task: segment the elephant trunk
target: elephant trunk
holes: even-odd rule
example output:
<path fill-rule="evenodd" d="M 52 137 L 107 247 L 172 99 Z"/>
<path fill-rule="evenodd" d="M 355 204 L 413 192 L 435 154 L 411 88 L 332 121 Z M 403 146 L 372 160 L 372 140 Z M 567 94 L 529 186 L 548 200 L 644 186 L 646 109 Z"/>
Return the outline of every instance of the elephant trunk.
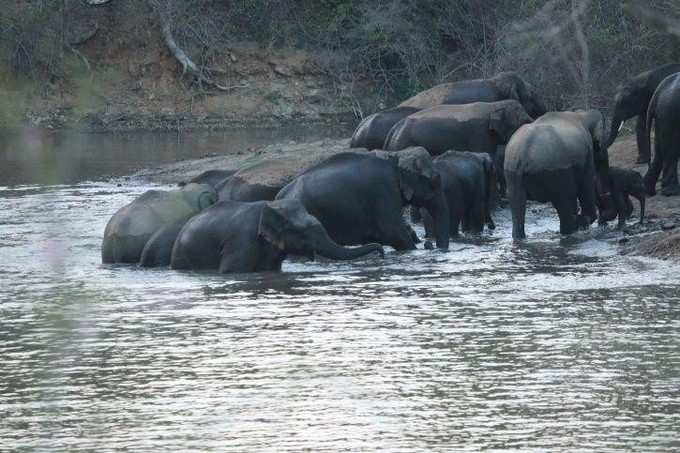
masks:
<path fill-rule="evenodd" d="M 326 258 L 336 260 L 352 260 L 369 254 L 376 251 L 382 256 L 384 256 L 384 250 L 380 244 L 373 243 L 355 247 L 344 247 L 339 245 L 331 238 L 323 227 L 319 226 L 313 234 L 312 247 L 314 252 Z"/>
<path fill-rule="evenodd" d="M 608 139 L 606 144 L 607 148 L 611 146 L 616 139 L 620 130 L 623 126 L 624 118 L 617 112 L 614 116 L 611 123 L 611 127 Z"/>
<path fill-rule="evenodd" d="M 444 249 L 448 249 L 449 245 L 450 229 L 450 219 L 447 200 L 443 192 L 441 190 L 424 206 L 432 217 L 434 222 L 434 226 L 436 243 L 437 248 Z"/>

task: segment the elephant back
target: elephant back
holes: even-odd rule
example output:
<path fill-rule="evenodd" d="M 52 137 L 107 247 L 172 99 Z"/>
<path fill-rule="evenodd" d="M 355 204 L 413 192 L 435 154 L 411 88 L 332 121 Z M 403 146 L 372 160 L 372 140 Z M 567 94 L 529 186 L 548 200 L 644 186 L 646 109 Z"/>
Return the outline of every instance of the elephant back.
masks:
<path fill-rule="evenodd" d="M 105 228 L 102 249 L 102 258 L 104 262 L 120 262 L 135 263 L 139 261 L 143 248 L 150 237 L 157 231 L 167 225 L 186 222 L 191 217 L 216 201 L 216 192 L 208 186 L 195 184 L 190 184 L 179 190 L 167 191 L 149 190 L 127 205 L 119 209 L 112 217 Z"/>

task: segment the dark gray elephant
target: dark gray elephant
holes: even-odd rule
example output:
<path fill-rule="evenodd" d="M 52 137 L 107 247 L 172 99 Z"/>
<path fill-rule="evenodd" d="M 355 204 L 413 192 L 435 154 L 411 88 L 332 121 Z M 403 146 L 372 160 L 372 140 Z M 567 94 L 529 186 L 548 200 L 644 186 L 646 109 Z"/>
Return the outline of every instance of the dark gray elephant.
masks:
<path fill-rule="evenodd" d="M 654 157 L 644 178 L 647 194 L 651 196 L 656 194 L 656 183 L 662 171 L 662 195 L 671 196 L 680 194 L 680 186 L 678 180 L 678 160 L 680 156 L 680 72 L 666 77 L 657 88 L 649 104 L 647 115 L 647 129 L 645 135 L 646 146 L 650 145 L 652 126 L 655 130 Z"/>
<path fill-rule="evenodd" d="M 500 197 L 504 197 L 506 194 L 506 185 L 504 173 L 504 169 L 505 151 L 506 145 L 498 145 L 492 157 L 497 181 L 498 189 L 498 193 Z"/>
<path fill-rule="evenodd" d="M 433 159 L 433 166 L 440 175 L 442 187 L 448 204 L 450 236 L 457 237 L 461 225 L 463 231 L 477 234 L 482 232 L 485 224 L 491 229 L 496 228 L 491 215 L 494 194 L 496 190 L 495 171 L 489 154 L 453 151 L 449 151 Z M 431 218 L 426 211 L 421 210 L 427 234 L 431 236 Z"/>
<path fill-rule="evenodd" d="M 157 231 L 166 226 L 185 222 L 193 216 L 217 201 L 217 194 L 211 186 L 198 184 L 189 184 L 178 190 L 167 191 L 149 190 L 130 203 L 117 211 L 107 223 L 102 244 L 102 263 L 138 263 L 146 243 Z"/>
<path fill-rule="evenodd" d="M 188 183 L 205 184 L 207 184 L 213 187 L 216 187 L 225 180 L 234 174 L 238 170 L 228 170 L 212 169 L 203 172 L 189 180 Z M 179 185 L 181 186 L 186 184 L 188 184 L 182 181 Z"/>
<path fill-rule="evenodd" d="M 172 269 L 197 270 L 216 270 L 221 273 L 240 273 L 264 271 L 279 271 L 286 256 L 290 254 L 313 258 L 315 254 L 331 259 L 346 260 L 361 257 L 373 252 L 384 253 L 380 244 L 369 244 L 354 248 L 345 248 L 332 241 L 319 221 L 309 214 L 300 203 L 294 200 L 252 202 L 221 201 L 202 212 L 187 222 L 179 233 L 172 252 L 171 265 Z"/>
<path fill-rule="evenodd" d="M 515 100 L 519 102 L 530 116 L 534 118 L 546 113 L 546 108 L 532 86 L 514 72 L 503 72 L 492 78 L 469 80 L 441 84 L 420 93 L 405 101 L 397 107 L 373 114 L 365 118 L 356 129 L 352 137 L 352 146 L 373 149 L 382 149 L 387 135 L 392 127 L 404 118 L 420 110 L 443 104 L 469 104 L 479 102 L 495 102 L 505 100 Z"/>
<path fill-rule="evenodd" d="M 402 215 L 402 207 L 409 205 L 426 208 L 433 216 L 437 248 L 448 248 L 449 238 L 449 217 L 445 198 L 442 190 L 439 176 L 432 166 L 431 158 L 423 148 L 414 148 L 387 158 L 369 153 L 342 153 L 331 157 L 305 171 L 278 193 L 277 199 L 298 199 L 312 215 L 319 219 L 334 240 L 342 245 L 349 245 L 376 242 L 393 247 L 397 250 L 410 250 L 415 248 L 416 240 L 410 227 L 406 224 Z"/>
<path fill-rule="evenodd" d="M 608 178 L 608 158 L 605 143 L 605 123 L 601 112 L 594 110 L 571 112 L 551 112 L 520 128 L 506 146 L 504 168 L 513 221 L 513 238 L 526 238 L 524 224 L 527 199 L 543 202 L 551 202 L 558 213 L 560 220 L 560 233 L 571 234 L 578 228 L 590 225 L 596 218 L 595 196 L 596 192 L 595 179 L 597 175 L 602 181 L 602 193 L 606 201 L 604 205 L 607 209 L 611 205 Z M 581 210 L 579 215 L 578 204 Z"/>
<path fill-rule="evenodd" d="M 640 204 L 640 225 L 644 220 L 646 195 L 642 176 L 637 171 L 613 167 L 609 167 L 609 185 L 612 199 L 615 209 L 610 211 L 610 214 L 606 218 L 601 214 L 598 221 L 602 225 L 618 216 L 618 227 L 621 228 L 625 226 L 626 221 L 631 215 L 633 210 L 633 206 L 629 196 L 636 198 Z M 604 207 L 600 201 L 599 194 L 596 202 L 599 210 L 602 212 Z"/>
<path fill-rule="evenodd" d="M 148 240 L 143 248 L 139 262 L 139 267 L 164 267 L 170 265 L 171 256 L 174 243 L 181 229 L 186 222 L 180 220 L 180 222 L 164 226 L 154 233 Z"/>
<path fill-rule="evenodd" d="M 637 116 L 636 131 L 638 150 L 637 163 L 645 163 L 650 161 L 650 149 L 645 139 L 646 119 L 649 103 L 656 89 L 663 80 L 669 75 L 680 72 L 680 64 L 666 64 L 637 75 L 618 87 L 614 100 L 613 115 L 607 144 L 608 148 L 615 140 L 625 120 Z"/>
<path fill-rule="evenodd" d="M 449 150 L 463 150 L 493 154 L 498 145 L 505 144 L 519 127 L 532 121 L 520 103 L 513 100 L 507 100 L 490 103 L 483 102 L 463 105 L 442 105 L 420 111 L 402 120 L 393 127 L 386 138 L 385 149 L 395 151 L 414 146 L 422 146 L 435 156 Z"/>

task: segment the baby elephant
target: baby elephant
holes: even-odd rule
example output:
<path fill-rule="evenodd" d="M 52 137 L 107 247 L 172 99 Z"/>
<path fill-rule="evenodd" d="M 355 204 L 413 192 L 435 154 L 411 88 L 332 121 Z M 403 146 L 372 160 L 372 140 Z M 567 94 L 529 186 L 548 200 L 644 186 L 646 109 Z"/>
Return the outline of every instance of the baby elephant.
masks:
<path fill-rule="evenodd" d="M 433 159 L 434 167 L 441 177 L 441 182 L 448 206 L 450 218 L 450 234 L 453 238 L 458 236 L 459 224 L 465 232 L 481 233 L 485 223 L 489 229 L 494 229 L 495 225 L 491 217 L 491 210 L 496 192 L 496 178 L 492 158 L 486 153 L 449 151 Z M 427 234 L 431 235 L 431 219 L 425 210 L 421 210 Z"/>
<path fill-rule="evenodd" d="M 633 210 L 633 206 L 629 196 L 635 197 L 640 202 L 640 224 L 643 224 L 645 209 L 645 201 L 646 195 L 642 176 L 637 172 L 633 170 L 628 170 L 616 167 L 609 167 L 609 183 L 615 210 L 611 211 L 603 212 L 603 207 L 599 195 L 597 198 L 597 204 L 600 215 L 598 222 L 600 224 L 604 224 L 618 216 L 618 227 L 621 228 L 625 226 L 626 221 L 630 216 Z"/>

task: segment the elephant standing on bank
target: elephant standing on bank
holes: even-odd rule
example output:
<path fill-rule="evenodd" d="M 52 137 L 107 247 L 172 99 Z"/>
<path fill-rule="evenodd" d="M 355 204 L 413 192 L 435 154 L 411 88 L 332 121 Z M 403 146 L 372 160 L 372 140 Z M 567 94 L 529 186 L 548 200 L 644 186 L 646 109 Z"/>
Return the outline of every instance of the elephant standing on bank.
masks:
<path fill-rule="evenodd" d="M 637 163 L 646 163 L 650 161 L 650 148 L 645 139 L 645 133 L 647 126 L 646 118 L 649 104 L 655 91 L 661 82 L 669 75 L 680 72 L 680 64 L 666 64 L 640 74 L 630 79 L 624 84 L 620 85 L 615 96 L 612 121 L 607 144 L 607 148 L 613 144 L 624 121 L 637 115 L 636 132 L 638 151 Z"/>
<path fill-rule="evenodd" d="M 165 227 L 184 223 L 193 216 L 217 201 L 217 194 L 211 186 L 199 184 L 188 184 L 179 190 L 165 191 L 151 190 L 146 192 L 130 203 L 117 211 L 107 223 L 102 244 L 102 263 L 138 263 L 147 244 L 152 236 Z M 147 250 L 150 254 L 167 256 L 165 260 L 169 262 L 169 252 L 173 241 L 165 235 L 163 241 L 157 241 L 158 247 L 165 247 L 165 250 Z M 154 261 L 149 257 L 149 263 Z M 166 247 L 169 241 L 170 247 Z"/>
<path fill-rule="evenodd" d="M 513 238 L 526 238 L 524 226 L 527 199 L 543 202 L 551 202 L 558 213 L 560 221 L 560 233 L 571 234 L 579 227 L 588 227 L 596 218 L 595 196 L 596 192 L 595 179 L 597 175 L 602 182 L 602 192 L 605 198 L 609 195 L 608 174 L 608 158 L 604 138 L 605 123 L 602 114 L 596 110 L 571 112 L 552 112 L 542 116 L 533 123 L 522 126 L 511 139 L 506 147 L 504 169 L 513 222 Z M 582 210 L 579 215 L 578 204 Z"/>
<path fill-rule="evenodd" d="M 414 146 L 423 146 L 431 155 L 437 155 L 450 150 L 465 150 L 473 152 L 486 152 L 493 155 L 498 145 L 505 144 L 519 127 L 532 121 L 520 103 L 512 99 L 498 102 L 488 103 L 483 102 L 461 105 L 442 105 L 420 111 L 402 120 L 393 127 L 386 138 L 385 150 L 395 151 Z"/>
<path fill-rule="evenodd" d="M 222 273 L 240 273 L 264 271 L 279 271 L 286 256 L 292 254 L 313 258 L 315 254 L 331 259 L 346 260 L 361 257 L 373 252 L 384 253 L 380 244 L 369 244 L 354 248 L 342 247 L 332 241 L 319 221 L 309 214 L 299 202 L 292 200 L 251 202 L 221 201 L 189 220 L 181 230 L 175 242 L 172 252 L 171 267 L 175 269 L 194 270 L 216 270 Z"/>
<path fill-rule="evenodd" d="M 437 248 L 449 248 L 449 215 L 439 176 L 432 166 L 431 158 L 423 148 L 415 148 L 389 157 L 382 157 L 369 153 L 343 153 L 333 156 L 302 173 L 278 193 L 277 199 L 298 199 L 312 215 L 318 219 L 337 243 L 348 245 L 376 242 L 401 250 L 415 249 L 416 240 L 410 227 L 406 224 L 402 215 L 402 208 L 407 205 L 426 208 L 433 218 Z"/>
<path fill-rule="evenodd" d="M 680 156 L 680 72 L 666 77 L 659 85 L 651 99 L 647 113 L 645 141 L 646 146 L 650 145 L 652 125 L 655 129 L 654 157 L 644 178 L 647 194 L 651 196 L 656 194 L 656 183 L 659 176 L 662 172 L 662 194 L 666 196 L 680 195 L 680 186 L 678 180 L 678 160 Z"/>
<path fill-rule="evenodd" d="M 455 151 L 449 151 L 433 159 L 433 165 L 440 176 L 442 186 L 448 206 L 450 231 L 450 237 L 457 237 L 461 224 L 463 232 L 482 233 L 485 223 L 490 230 L 496 228 L 491 216 L 491 209 L 496 188 L 495 171 L 491 159 L 487 154 Z M 427 235 L 431 236 L 431 218 L 426 211 L 421 209 Z"/>
<path fill-rule="evenodd" d="M 467 80 L 441 84 L 424 91 L 408 99 L 395 108 L 382 111 L 366 117 L 356 129 L 352 137 L 351 147 L 364 147 L 368 149 L 382 149 L 388 133 L 392 127 L 404 118 L 420 110 L 443 104 L 469 104 L 479 102 L 496 102 L 506 100 L 517 100 L 533 119 L 546 113 L 546 109 L 533 87 L 520 76 L 513 72 L 503 72 L 494 77 L 486 79 Z"/>

